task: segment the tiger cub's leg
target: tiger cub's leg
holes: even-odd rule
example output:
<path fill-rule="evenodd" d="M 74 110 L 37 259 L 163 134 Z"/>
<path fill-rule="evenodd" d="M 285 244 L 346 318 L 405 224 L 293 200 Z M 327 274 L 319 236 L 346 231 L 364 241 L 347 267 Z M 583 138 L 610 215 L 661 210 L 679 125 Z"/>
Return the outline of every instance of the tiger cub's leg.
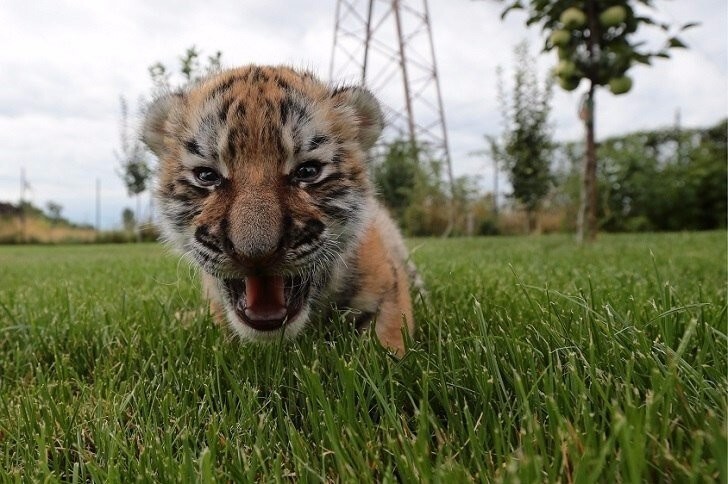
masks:
<path fill-rule="evenodd" d="M 226 316 L 222 301 L 220 299 L 217 286 L 213 277 L 206 273 L 202 272 L 202 288 L 203 296 L 210 302 L 210 312 L 215 322 L 223 326 L 225 326 L 227 322 Z"/>
<path fill-rule="evenodd" d="M 385 295 L 379 310 L 375 325 L 375 332 L 381 344 L 395 351 L 398 356 L 403 356 L 405 351 L 402 329 L 405 325 L 410 337 L 414 330 L 414 324 L 412 316 L 412 310 L 407 277 L 405 270 L 400 265 L 393 277 L 395 283 L 392 292 Z"/>
<path fill-rule="evenodd" d="M 355 295 L 349 303 L 352 308 L 373 317 L 375 334 L 382 345 L 393 351 L 399 356 L 404 356 L 403 328 L 411 335 L 414 330 L 414 325 L 407 273 L 404 260 L 400 258 L 401 253 L 394 249 L 386 242 L 385 235 L 379 226 L 373 225 L 366 231 L 357 252 L 356 268 L 359 276 Z"/>

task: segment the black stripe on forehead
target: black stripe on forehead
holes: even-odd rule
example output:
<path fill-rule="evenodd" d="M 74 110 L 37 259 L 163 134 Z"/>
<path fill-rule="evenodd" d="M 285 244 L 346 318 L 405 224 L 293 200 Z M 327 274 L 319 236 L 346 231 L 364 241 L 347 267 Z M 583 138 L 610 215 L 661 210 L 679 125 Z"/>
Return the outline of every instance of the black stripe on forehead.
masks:
<path fill-rule="evenodd" d="M 244 81 L 247 77 L 243 75 L 237 75 L 228 78 L 222 81 L 208 92 L 207 98 L 211 99 L 218 96 L 223 94 L 230 90 L 234 84 L 240 81 Z"/>
<path fill-rule="evenodd" d="M 230 108 L 234 100 L 231 96 L 222 101 L 218 109 L 218 118 L 221 123 L 226 123 L 227 119 Z"/>
<path fill-rule="evenodd" d="M 203 156 L 199 145 L 196 139 L 192 138 L 192 139 L 187 140 L 184 142 L 185 148 L 188 152 L 194 155 L 201 157 Z"/>
<path fill-rule="evenodd" d="M 218 118 L 221 124 L 225 124 L 229 123 L 234 124 L 238 124 L 244 121 L 246 116 L 246 106 L 243 97 L 231 97 L 221 102 L 218 108 Z"/>
<path fill-rule="evenodd" d="M 290 126 L 293 139 L 294 149 L 294 154 L 298 153 L 305 148 L 308 150 L 312 149 L 303 146 L 305 140 L 301 136 L 301 126 L 310 122 L 313 117 L 305 103 L 288 93 L 281 99 L 279 109 L 281 126 Z"/>
<path fill-rule="evenodd" d="M 308 141 L 307 152 L 318 148 L 331 142 L 331 139 L 327 136 L 323 134 L 316 134 Z"/>
<path fill-rule="evenodd" d="M 217 138 L 220 127 L 220 123 L 216 112 L 207 112 L 200 120 L 196 126 L 192 126 L 194 133 L 190 138 L 180 140 L 184 145 L 185 149 L 191 154 L 202 157 L 217 158 Z"/>
<path fill-rule="evenodd" d="M 288 97 L 284 97 L 280 104 L 280 119 L 281 125 L 285 125 L 287 121 L 290 111 L 290 100 Z"/>
<path fill-rule="evenodd" d="M 279 88 L 285 91 L 290 91 L 291 87 L 289 83 L 285 80 L 279 76 L 275 76 L 274 80 Z"/>
<path fill-rule="evenodd" d="M 309 112 L 306 105 L 298 100 L 287 94 L 280 102 L 280 119 L 281 125 L 286 125 L 289 121 L 294 123 L 294 129 L 296 124 L 297 125 L 308 122 L 312 119 L 312 115 Z"/>
<path fill-rule="evenodd" d="M 246 121 L 246 106 L 242 97 L 229 96 L 213 99 L 206 106 L 207 112 L 202 118 L 196 128 L 196 132 L 191 140 L 181 140 L 189 152 L 198 156 L 208 156 L 215 159 L 219 157 L 218 148 L 219 136 L 225 131 L 223 127 L 228 125 L 227 148 L 233 157 L 237 148 L 241 145 L 248 132 Z M 243 80 L 240 76 L 237 80 Z"/>
<path fill-rule="evenodd" d="M 252 78 L 252 82 L 257 83 L 264 83 L 268 81 L 269 79 L 268 75 L 265 73 L 263 69 L 259 67 L 255 67 L 251 72 Z"/>
<path fill-rule="evenodd" d="M 238 122 L 229 127 L 226 148 L 226 155 L 232 158 L 238 157 L 238 149 L 243 147 L 245 140 L 248 135 L 248 130 L 244 123 Z"/>
<path fill-rule="evenodd" d="M 233 75 L 221 81 L 207 93 L 207 98 L 210 99 L 222 95 L 229 91 L 236 83 L 241 82 L 264 83 L 268 81 L 269 77 L 263 69 L 259 67 L 253 67 L 246 71 Z"/>
<path fill-rule="evenodd" d="M 246 107 L 243 101 L 239 100 L 235 108 L 235 115 L 238 121 L 242 121 L 245 118 L 246 114 Z"/>
<path fill-rule="evenodd" d="M 227 146 L 227 154 L 233 158 L 237 156 L 238 149 L 242 147 L 249 132 L 246 120 L 246 107 L 242 99 L 237 99 L 230 107 L 226 117 L 230 120 L 228 133 Z"/>

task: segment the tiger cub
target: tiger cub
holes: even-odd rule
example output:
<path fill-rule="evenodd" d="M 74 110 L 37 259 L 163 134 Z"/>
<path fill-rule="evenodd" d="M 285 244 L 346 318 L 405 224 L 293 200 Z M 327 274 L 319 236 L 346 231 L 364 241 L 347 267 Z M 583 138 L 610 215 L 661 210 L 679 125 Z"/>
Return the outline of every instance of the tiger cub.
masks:
<path fill-rule="evenodd" d="M 142 139 L 160 160 L 156 194 L 165 239 L 201 268 L 203 286 L 216 319 L 226 322 L 242 338 L 257 341 L 296 336 L 304 327 L 312 313 L 324 314 L 331 307 L 352 309 L 358 327 L 371 323 L 381 344 L 401 356 L 404 350 L 403 329 L 411 334 L 414 326 L 408 280 L 407 253 L 401 235 L 384 208 L 377 202 L 368 176 L 367 153 L 382 132 L 383 116 L 377 100 L 363 87 L 330 87 L 310 74 L 286 67 L 250 66 L 219 72 L 179 92 L 164 94 L 150 105 L 144 120 Z"/>

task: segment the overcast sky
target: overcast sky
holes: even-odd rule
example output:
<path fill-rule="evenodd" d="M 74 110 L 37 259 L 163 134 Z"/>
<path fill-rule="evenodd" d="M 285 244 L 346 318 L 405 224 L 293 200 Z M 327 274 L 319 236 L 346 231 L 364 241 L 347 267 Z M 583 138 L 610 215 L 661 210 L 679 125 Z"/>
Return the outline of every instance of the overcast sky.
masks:
<path fill-rule="evenodd" d="M 20 170 L 24 168 L 31 186 L 30 200 L 43 207 L 49 199 L 62 204 L 66 216 L 77 222 L 94 223 L 95 180 L 101 179 L 103 228 L 119 225 L 122 207 L 134 205 L 119 178 L 114 152 L 119 146 L 119 95 L 133 101 L 151 90 L 147 67 L 158 60 L 173 67 L 186 48 L 194 44 L 206 55 L 221 50 L 225 67 L 252 63 L 287 64 L 311 69 L 328 79 L 333 33 L 335 0 L 277 0 L 139 1 L 4 0 L 0 9 L 0 154 L 0 201 L 17 201 L 20 193 Z M 523 15 L 513 14 L 502 23 L 499 14 L 502 6 L 493 1 L 430 0 L 430 12 L 445 112 L 448 125 L 455 173 L 480 174 L 488 187 L 493 174 L 488 161 L 468 154 L 484 148 L 483 134 L 498 134 L 500 122 L 496 93 L 495 66 L 511 67 L 513 47 L 523 39 L 531 39 L 534 54 L 540 48 L 539 29 L 526 30 Z M 671 60 L 656 60 L 652 68 L 637 67 L 631 73 L 636 85 L 627 96 L 614 97 L 605 92 L 597 96 L 597 137 L 672 125 L 678 108 L 685 127 L 708 126 L 728 114 L 728 2 L 721 0 L 656 1 L 659 18 L 675 23 L 697 21 L 702 25 L 682 36 L 691 49 L 674 52 Z M 557 89 L 553 102 L 553 119 L 557 140 L 581 138 L 583 132 L 575 113 L 580 91 L 565 93 Z M 402 86 L 397 82 L 376 92 L 385 99 L 398 96 Z M 554 54 L 539 56 L 538 66 L 543 73 L 554 63 Z"/>

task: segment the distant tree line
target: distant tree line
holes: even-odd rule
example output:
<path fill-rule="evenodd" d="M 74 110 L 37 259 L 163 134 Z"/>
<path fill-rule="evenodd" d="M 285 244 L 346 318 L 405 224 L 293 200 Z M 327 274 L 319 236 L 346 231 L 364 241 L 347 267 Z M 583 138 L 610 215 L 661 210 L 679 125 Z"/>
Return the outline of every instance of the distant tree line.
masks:
<path fill-rule="evenodd" d="M 635 132 L 609 138 L 596 145 L 601 167 L 596 175 L 600 196 L 597 202 L 598 223 L 602 230 L 615 232 L 648 231 L 706 230 L 726 228 L 728 190 L 728 120 L 706 128 L 683 129 L 671 128 Z M 449 194 L 438 161 L 427 156 L 427 150 L 421 149 L 419 165 L 408 142 L 395 141 L 387 146 L 383 158 L 374 162 L 373 175 L 378 194 L 404 231 L 411 236 L 440 235 L 447 222 L 447 201 Z M 464 235 L 528 232 L 527 206 L 511 194 L 499 215 L 493 209 L 493 194 L 481 189 L 478 176 L 463 176 L 456 180 L 456 195 L 457 216 L 453 235 Z M 545 211 L 552 217 L 558 217 L 558 225 L 547 230 L 573 231 L 579 204 L 581 165 L 585 150 L 584 142 L 554 143 L 551 159 L 548 192 L 543 199 L 540 215 Z M 524 216 L 523 225 L 516 228 L 513 220 L 520 214 Z"/>
<path fill-rule="evenodd" d="M 372 174 L 378 195 L 407 234 L 413 236 L 442 235 L 449 227 L 449 219 L 453 206 L 455 214 L 451 234 L 456 235 L 474 231 L 467 229 L 476 221 L 473 217 L 474 210 L 486 200 L 479 200 L 478 177 L 462 176 L 453 180 L 454 199 L 450 205 L 451 196 L 449 182 L 445 179 L 443 171 L 444 163 L 433 157 L 427 148 L 413 146 L 410 141 L 395 140 L 385 146 L 383 155 L 373 162 Z M 490 210 L 482 208 L 478 212 L 481 220 L 487 219 L 486 213 Z"/>
<path fill-rule="evenodd" d="M 46 205 L 45 211 L 41 208 L 34 205 L 28 201 L 22 201 L 24 202 L 15 204 L 8 202 L 0 202 L 0 220 L 9 220 L 24 216 L 28 218 L 33 218 L 45 221 L 52 225 L 63 226 L 74 228 L 82 228 L 86 229 L 94 227 L 88 224 L 77 224 L 70 221 L 66 218 L 62 216 L 63 207 L 55 201 L 48 201 Z"/>
<path fill-rule="evenodd" d="M 601 165 L 597 178 L 599 187 L 598 216 L 601 228 L 608 231 L 647 231 L 706 230 L 726 227 L 728 188 L 727 152 L 728 140 L 728 119 L 710 127 L 694 129 L 680 129 L 672 128 L 636 132 L 609 138 L 599 143 L 597 150 Z M 567 171 L 560 173 L 559 187 L 573 200 L 573 187 L 578 177 L 577 168 L 583 154 L 583 145 L 575 143 L 560 145 L 559 150 L 566 161 Z"/>

